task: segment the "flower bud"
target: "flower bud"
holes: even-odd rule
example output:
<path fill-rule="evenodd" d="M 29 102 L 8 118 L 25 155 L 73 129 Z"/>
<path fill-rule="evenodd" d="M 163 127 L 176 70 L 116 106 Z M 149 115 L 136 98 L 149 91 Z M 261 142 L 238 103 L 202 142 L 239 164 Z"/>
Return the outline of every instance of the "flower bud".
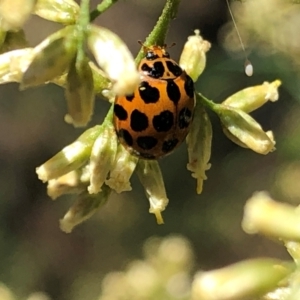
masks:
<path fill-rule="evenodd" d="M 24 88 L 31 86 L 35 86 L 46 83 L 57 76 L 62 75 L 63 72 L 65 72 L 74 58 L 76 53 L 76 49 L 77 39 L 75 33 L 75 26 L 68 26 L 63 29 L 58 31 L 50 36 L 37 46 L 34 49 L 34 57 L 31 63 L 25 73 L 22 79 L 21 87 Z"/>
<path fill-rule="evenodd" d="M 79 13 L 79 6 L 75 1 L 71 0 L 39 0 L 36 5 L 34 9 L 34 13 L 40 17 L 53 22 L 61 23 L 66 25 L 75 24 Z"/>
<path fill-rule="evenodd" d="M 67 77 L 67 85 L 65 91 L 65 93 L 68 105 L 68 115 L 64 118 L 68 123 L 72 124 L 76 127 L 82 127 L 87 125 L 90 120 L 93 113 L 94 105 L 94 94 L 93 77 L 92 72 L 87 59 L 85 59 L 78 61 L 74 59 L 71 64 Z"/>
<path fill-rule="evenodd" d="M 138 72 L 132 55 L 122 40 L 115 34 L 106 28 L 90 25 L 89 28 L 88 39 L 87 37 L 88 46 L 100 67 L 107 75 L 112 82 L 113 86 L 112 88 L 116 95 L 120 95 L 131 94 L 137 87 L 140 81 L 140 76 Z"/>
<path fill-rule="evenodd" d="M 237 139 L 240 146 L 240 142 L 252 150 L 260 154 L 267 154 L 275 150 L 275 142 L 273 138 L 272 134 L 264 132 L 261 127 L 251 116 L 239 109 L 232 108 L 232 107 L 221 104 L 222 105 L 215 105 L 214 111 L 218 114 L 223 125 L 225 129 L 225 134 L 235 143 Z M 235 138 L 230 138 L 233 136 Z"/>
<path fill-rule="evenodd" d="M 202 38 L 199 30 L 195 30 L 195 35 L 188 37 L 188 41 L 185 44 L 180 59 L 179 64 L 182 69 L 186 71 L 186 72 L 193 80 L 195 82 L 204 70 L 206 63 L 206 51 L 207 53 L 212 45 L 207 41 Z"/>
<path fill-rule="evenodd" d="M 42 165 L 36 169 L 36 173 L 38 174 L 38 178 L 44 182 L 60 177 L 70 172 L 79 168 L 85 164 L 89 158 L 91 153 L 92 147 L 97 137 L 102 130 L 102 126 L 98 125 L 94 127 L 89 129 L 82 134 L 76 141 L 69 145 L 64 148 L 54 156 Z"/>
<path fill-rule="evenodd" d="M 107 122 L 102 125 L 103 128 L 102 131 L 96 140 L 93 146 L 91 155 L 90 160 L 90 184 L 88 188 L 89 193 L 94 194 L 98 193 L 103 185 L 113 165 L 116 156 L 118 140 L 116 135 L 114 126 L 111 122 Z"/>
<path fill-rule="evenodd" d="M 277 287 L 278 283 L 294 271 L 294 264 L 274 259 L 264 258 L 258 258 L 244 261 L 216 270 L 205 272 L 199 272 L 195 277 L 192 287 L 192 299 L 211 300 L 229 300 L 256 299 L 256 297 L 261 296 Z"/>
<path fill-rule="evenodd" d="M 111 193 L 111 189 L 107 186 L 103 186 L 102 191 L 96 195 L 92 195 L 86 192 L 85 192 L 78 196 L 76 203 L 71 207 L 65 215 L 60 221 L 60 229 L 66 233 L 70 233 L 76 225 L 77 225 L 88 219 L 101 207 L 106 203 Z"/>
<path fill-rule="evenodd" d="M 124 283 L 120 282 L 121 278 L 119 278 L 119 282 L 115 282 L 115 285 L 118 291 L 120 286 L 123 293 L 117 292 L 111 292 L 109 296 L 108 294 L 106 300 L 111 299 L 120 299 L 124 298 L 131 299 L 149 299 L 149 295 L 153 295 L 153 291 L 158 290 L 158 282 L 164 281 L 159 277 L 160 273 L 155 269 L 155 267 L 143 260 L 135 260 L 131 261 L 125 274 Z M 133 297 L 128 295 L 134 295 Z M 110 290 L 112 291 L 112 286 Z"/>
<path fill-rule="evenodd" d="M 272 200 L 266 192 L 260 192 L 254 194 L 247 202 L 244 211 L 244 215 L 242 223 L 243 228 L 247 233 L 252 234 L 260 233 L 262 234 L 280 239 L 289 240 L 300 242 L 300 212 L 294 207 L 288 204 L 279 203 Z"/>
<path fill-rule="evenodd" d="M 278 92 L 278 88 L 281 84 L 281 80 L 276 80 L 271 83 L 265 82 L 261 85 L 256 86 L 252 87 L 249 87 L 238 92 L 226 99 L 222 104 L 230 106 L 241 110 L 247 113 L 249 113 L 255 110 L 263 105 L 268 101 L 274 102 L 278 100 L 279 96 Z"/>
<path fill-rule="evenodd" d="M 33 10 L 37 0 L 1 0 L 0 3 L 0 14 L 1 24 L 1 28 L 6 31 L 11 31 L 20 29 L 28 18 Z"/>
<path fill-rule="evenodd" d="M 236 144 L 243 148 L 248 148 L 249 150 L 249 147 L 238 138 L 232 134 L 231 133 L 228 129 L 223 126 L 225 125 L 222 125 L 222 128 L 223 132 L 226 136 L 229 139 Z M 266 134 L 272 142 L 272 143 L 276 144 L 273 133 L 272 131 L 267 131 Z"/>
<path fill-rule="evenodd" d="M 199 195 L 202 191 L 203 185 L 203 181 L 207 179 L 205 171 L 209 169 L 211 165 L 208 163 L 211 155 L 212 129 L 211 123 L 209 117 L 201 103 L 197 100 L 194 115 L 194 117 L 191 128 L 188 135 L 186 139 L 187 143 L 189 162 L 187 165 L 187 169 L 192 172 L 192 177 L 197 178 L 197 192 Z"/>
<path fill-rule="evenodd" d="M 87 183 L 81 181 L 81 170 L 75 170 L 55 179 L 52 179 L 48 181 L 47 189 L 47 193 L 49 197 L 54 200 L 56 199 L 60 196 L 67 194 L 77 194 L 81 193 L 86 190 L 87 186 Z"/>
<path fill-rule="evenodd" d="M 146 160 L 140 159 L 137 165 L 137 173 L 140 181 L 144 187 L 147 197 L 150 203 L 150 207 L 149 212 L 155 214 L 158 224 L 163 224 L 163 219 L 160 212 L 164 211 L 169 201 L 167 197 L 163 180 L 160 168 L 158 162 L 155 160 Z"/>
<path fill-rule="evenodd" d="M 245 148 L 249 149 L 249 147 L 245 144 L 238 139 L 240 138 L 238 138 L 232 134 L 231 133 L 227 128 L 225 128 L 223 124 L 221 124 L 222 130 L 226 137 L 239 146 L 243 148 Z"/>
<path fill-rule="evenodd" d="M 161 266 L 161 268 L 167 269 L 169 266 L 169 270 L 173 270 L 174 273 L 179 272 L 187 272 L 192 270 L 194 266 L 193 264 L 194 260 L 194 256 L 190 242 L 182 236 L 171 235 L 162 239 L 155 253 L 151 252 L 152 256 L 151 258 L 149 248 L 148 251 L 149 261 L 156 260 L 156 263 Z"/>
<path fill-rule="evenodd" d="M 120 144 L 118 147 L 117 154 L 110 172 L 109 177 L 105 182 L 109 187 L 113 189 L 118 193 L 125 191 L 130 191 L 131 189 L 130 179 L 135 169 L 138 162 L 138 158 L 132 155 Z"/>
<path fill-rule="evenodd" d="M 25 49 L 14 50 L 0 55 L 0 84 L 11 82 L 20 82 L 24 73 L 30 64 L 34 55 L 33 48 L 23 48 Z"/>

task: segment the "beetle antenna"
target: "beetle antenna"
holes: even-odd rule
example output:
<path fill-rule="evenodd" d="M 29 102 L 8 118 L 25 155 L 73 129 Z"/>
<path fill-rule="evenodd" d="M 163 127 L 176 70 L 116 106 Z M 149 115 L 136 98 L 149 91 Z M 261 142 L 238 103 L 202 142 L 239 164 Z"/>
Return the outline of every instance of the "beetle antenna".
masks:
<path fill-rule="evenodd" d="M 164 47 L 167 48 L 171 48 L 177 44 L 174 42 L 170 45 L 165 44 Z"/>
<path fill-rule="evenodd" d="M 142 47 L 144 52 L 148 52 L 147 51 L 149 48 L 146 46 L 144 44 L 141 40 L 138 40 L 138 42 Z"/>

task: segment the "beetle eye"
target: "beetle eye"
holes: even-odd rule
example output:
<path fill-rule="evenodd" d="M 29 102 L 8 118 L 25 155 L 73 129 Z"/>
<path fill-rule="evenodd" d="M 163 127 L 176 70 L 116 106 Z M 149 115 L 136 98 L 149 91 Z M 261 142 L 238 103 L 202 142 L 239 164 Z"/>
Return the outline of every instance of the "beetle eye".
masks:
<path fill-rule="evenodd" d="M 157 58 L 157 55 L 153 52 L 147 52 L 146 57 L 146 59 L 151 60 L 153 60 Z"/>
<path fill-rule="evenodd" d="M 168 52 L 165 52 L 163 55 L 163 57 L 168 58 L 170 58 L 170 56 Z"/>

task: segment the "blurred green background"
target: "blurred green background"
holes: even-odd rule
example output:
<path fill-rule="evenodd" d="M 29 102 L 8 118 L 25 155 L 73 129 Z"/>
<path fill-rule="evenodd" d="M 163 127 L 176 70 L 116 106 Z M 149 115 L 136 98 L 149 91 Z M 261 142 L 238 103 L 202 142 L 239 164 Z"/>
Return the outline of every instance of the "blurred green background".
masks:
<path fill-rule="evenodd" d="M 244 56 L 238 52 L 226 52 L 223 45 L 227 33 L 225 25 L 231 22 L 225 0 L 182 0 L 177 18 L 173 21 L 166 43 L 177 43 L 169 52 L 174 59 L 178 60 L 185 41 L 195 28 L 199 28 L 203 37 L 212 43 L 212 49 L 208 52 L 206 69 L 196 85 L 198 91 L 217 102 L 221 102 L 240 89 L 276 79 L 283 80 L 279 102 L 267 104 L 253 114 L 266 130 L 273 130 L 277 143 L 275 152 L 264 156 L 236 146 L 223 135 L 217 117 L 211 114 L 213 125 L 212 169 L 207 172 L 208 177 L 201 195 L 196 195 L 196 183 L 186 168 L 187 154 L 185 145 L 160 162 L 170 203 L 164 214 L 165 225 L 158 226 L 153 215 L 148 213 L 148 202 L 135 175 L 132 179 L 133 191 L 118 195 L 113 193 L 108 204 L 91 219 L 79 226 L 70 235 L 60 231 L 58 222 L 75 199 L 71 196 L 59 198 L 55 203 L 46 195 L 46 186 L 37 179 L 35 169 L 63 147 L 73 141 L 83 130 L 75 129 L 63 121 L 67 111 L 63 89 L 52 84 L 19 92 L 17 83 L 0 86 L 0 274 L 0 280 L 16 294 L 18 299 L 24 299 L 33 291 L 43 291 L 56 300 L 98 299 L 101 292 L 101 281 L 108 272 L 124 269 L 130 260 L 142 258 L 142 245 L 149 237 L 179 234 L 189 239 L 196 259 L 194 269 L 214 269 L 249 257 L 268 256 L 286 259 L 288 255 L 282 246 L 263 237 L 246 235 L 241 228 L 244 203 L 255 191 L 268 190 L 275 199 L 298 205 L 300 199 L 299 184 L 300 175 L 299 64 L 296 60 L 300 42 L 286 35 L 287 40 L 293 39 L 293 45 L 285 51 L 268 41 L 268 31 L 273 26 L 262 25 L 249 33 L 257 43 L 252 43 L 247 30 L 241 26 L 241 33 L 247 36 L 245 40 L 249 57 L 254 67 L 254 75 L 250 78 L 243 74 Z M 119 2 L 97 19 L 96 23 L 106 27 L 117 33 L 135 54 L 139 50 L 138 40 L 143 40 L 152 29 L 165 1 L 128 0 Z M 32 46 L 38 44 L 50 33 L 58 29 L 58 25 L 33 16 L 25 25 L 26 35 Z M 96 108 L 91 125 L 101 123 L 108 109 L 108 104 L 99 98 L 96 102 Z M 243 3 L 236 3 L 235 16 L 239 18 Z M 278 22 L 287 22 L 293 28 L 292 19 L 285 15 Z M 294 5 L 291 12 L 299 17 L 300 13 L 298 5 Z M 259 43 L 259 27 L 264 44 Z M 269 5 L 277 5 L 278 1 L 272 0 Z M 98 1 L 92 1 L 94 7 Z"/>

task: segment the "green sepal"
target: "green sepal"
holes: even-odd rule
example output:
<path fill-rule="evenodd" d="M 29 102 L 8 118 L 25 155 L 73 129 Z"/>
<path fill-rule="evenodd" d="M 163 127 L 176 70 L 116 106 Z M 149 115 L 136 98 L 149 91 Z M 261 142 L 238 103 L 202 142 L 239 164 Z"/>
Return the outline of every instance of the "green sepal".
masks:
<path fill-rule="evenodd" d="M 87 192 L 83 192 L 82 194 L 78 196 L 77 200 L 73 206 L 68 210 L 63 219 L 60 220 L 60 226 L 61 230 L 67 233 L 70 233 L 76 225 L 77 225 L 88 219 L 96 212 L 107 202 L 109 197 L 111 193 L 111 189 L 108 186 L 104 185 L 101 192 L 97 194 L 92 194 L 92 195 Z"/>
<path fill-rule="evenodd" d="M 76 53 L 77 41 L 75 26 L 68 26 L 63 29 L 58 31 L 50 36 L 46 39 L 34 49 L 35 54 L 33 59 L 27 70 L 25 72 L 22 79 L 21 86 L 22 89 L 33 86 L 44 84 L 58 76 L 63 74 L 69 67 L 71 62 L 74 58 Z"/>
<path fill-rule="evenodd" d="M 75 59 L 71 62 L 69 71 L 67 77 L 67 82 L 65 91 L 65 95 L 67 100 L 68 108 L 68 114 L 65 118 L 67 122 L 72 124 L 76 127 L 82 127 L 87 125 L 90 120 L 93 113 L 94 107 L 94 94 L 93 75 L 87 59 L 86 57 L 85 59 L 78 61 Z"/>

